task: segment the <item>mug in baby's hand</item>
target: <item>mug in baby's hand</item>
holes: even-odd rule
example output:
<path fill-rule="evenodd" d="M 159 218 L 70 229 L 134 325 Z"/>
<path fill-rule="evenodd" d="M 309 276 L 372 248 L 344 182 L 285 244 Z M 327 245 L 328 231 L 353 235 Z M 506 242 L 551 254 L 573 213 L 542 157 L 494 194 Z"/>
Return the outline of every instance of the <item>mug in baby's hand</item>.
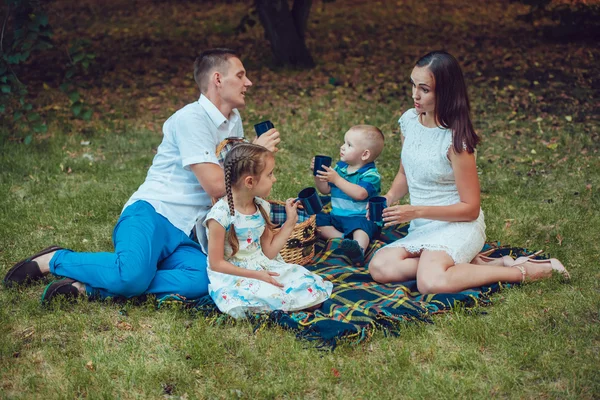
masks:
<path fill-rule="evenodd" d="M 324 166 L 330 167 L 332 162 L 332 158 L 328 156 L 322 155 L 316 155 L 314 161 L 313 175 L 317 177 L 317 171 L 321 170 L 325 171 L 325 169 L 321 167 Z"/>
<path fill-rule="evenodd" d="M 309 215 L 313 215 L 318 214 L 321 210 L 323 206 L 316 190 L 314 187 L 307 187 L 299 192 L 297 200 L 300 201 L 304 209 Z"/>
<path fill-rule="evenodd" d="M 254 128 L 257 135 L 257 137 L 259 137 L 266 132 L 271 129 L 275 127 L 274 126 L 270 120 L 265 120 L 267 121 L 264 121 L 254 125 Z"/>

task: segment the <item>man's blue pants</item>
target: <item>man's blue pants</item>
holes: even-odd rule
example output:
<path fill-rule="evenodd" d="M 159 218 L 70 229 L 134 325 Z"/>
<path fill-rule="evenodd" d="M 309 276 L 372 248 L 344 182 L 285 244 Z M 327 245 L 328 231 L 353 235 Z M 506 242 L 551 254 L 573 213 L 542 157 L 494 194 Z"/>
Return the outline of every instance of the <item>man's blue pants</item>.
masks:
<path fill-rule="evenodd" d="M 124 210 L 113 231 L 114 253 L 78 253 L 67 250 L 60 250 L 55 253 L 50 263 L 50 270 L 53 274 L 70 278 L 85 284 L 87 293 L 92 298 L 103 298 L 121 296 L 128 298 L 144 294 L 153 294 L 160 298 L 166 295 L 178 294 L 189 299 L 198 298 L 208 293 L 207 258 L 202 252 L 200 246 L 172 224 L 164 217 L 156 212 L 150 204 L 144 201 L 137 201 Z"/>

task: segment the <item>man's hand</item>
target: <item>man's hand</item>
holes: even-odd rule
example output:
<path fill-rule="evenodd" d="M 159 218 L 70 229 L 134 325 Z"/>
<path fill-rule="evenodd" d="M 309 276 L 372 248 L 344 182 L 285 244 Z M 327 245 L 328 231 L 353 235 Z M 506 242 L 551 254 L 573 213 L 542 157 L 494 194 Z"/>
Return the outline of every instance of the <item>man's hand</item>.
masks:
<path fill-rule="evenodd" d="M 255 139 L 253 143 L 264 147 L 274 153 L 278 151 L 278 148 L 276 147 L 281 141 L 279 132 L 274 128 L 272 128 L 260 136 Z"/>

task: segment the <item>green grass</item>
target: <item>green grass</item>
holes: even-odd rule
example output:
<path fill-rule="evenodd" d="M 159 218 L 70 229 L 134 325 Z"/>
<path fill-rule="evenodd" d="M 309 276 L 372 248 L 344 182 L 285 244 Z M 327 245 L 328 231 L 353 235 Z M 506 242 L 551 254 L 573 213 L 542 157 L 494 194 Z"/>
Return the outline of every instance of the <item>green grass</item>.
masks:
<path fill-rule="evenodd" d="M 223 45 L 240 48 L 254 84 L 243 117 L 247 133 L 254 123 L 269 118 L 284 136 L 277 163 L 274 198 L 285 199 L 313 182 L 308 167 L 313 154 L 337 155 L 344 131 L 356 123 L 372 123 L 384 129 L 387 145 L 378 163 L 386 190 L 397 172 L 400 146 L 396 120 L 411 105 L 408 78 L 414 60 L 428 50 L 445 47 L 462 61 L 471 96 L 474 124 L 484 140 L 477 151 L 488 240 L 534 249 L 542 249 L 563 261 L 574 277 L 569 283 L 557 278 L 502 291 L 492 297 L 491 306 L 471 312 L 460 309 L 434 317 L 434 324 L 408 323 L 398 337 L 385 337 L 380 331 L 364 344 L 343 343 L 331 354 L 276 327 L 256 331 L 248 322 L 220 323 L 175 307 L 157 310 L 151 302 L 141 305 L 86 302 L 39 307 L 42 284 L 15 290 L 0 289 L 0 398 L 425 398 L 598 398 L 600 394 L 600 269 L 598 259 L 600 251 L 600 151 L 598 72 L 599 49 L 591 43 L 545 42 L 532 27 L 514 19 L 527 8 L 503 1 L 445 7 L 447 3 L 338 1 L 313 5 L 307 40 L 318 66 L 312 71 L 269 70 L 269 48 L 258 26 L 240 34 L 232 31 L 247 4 L 204 5 L 207 18 L 223 18 L 222 23 L 204 20 L 185 3 L 134 8 L 123 3 L 119 14 L 102 5 L 56 10 L 87 18 L 80 34 L 98 38 L 94 43 L 97 59 L 83 96 L 97 111 L 90 124 L 70 119 L 66 100 L 55 90 L 41 91 L 42 103 L 58 106 L 46 115 L 50 134 L 37 136 L 28 147 L 17 140 L 23 133 L 3 127 L 0 134 L 0 272 L 4 273 L 14 262 L 53 242 L 78 251 L 111 251 L 111 231 L 127 198 L 141 185 L 161 138 L 160 126 L 173 111 L 196 98 L 190 63 L 201 48 Z M 101 21 L 108 14 L 118 30 L 131 26 L 125 37 Z M 65 41 L 68 33 L 57 30 L 57 41 Z"/>

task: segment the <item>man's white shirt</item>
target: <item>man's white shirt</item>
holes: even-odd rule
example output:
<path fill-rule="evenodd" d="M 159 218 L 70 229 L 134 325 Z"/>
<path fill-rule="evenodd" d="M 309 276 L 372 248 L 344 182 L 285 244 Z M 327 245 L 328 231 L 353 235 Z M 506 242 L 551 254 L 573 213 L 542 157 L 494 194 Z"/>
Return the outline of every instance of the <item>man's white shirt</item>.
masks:
<path fill-rule="evenodd" d="M 169 220 L 173 225 L 189 235 L 197 219 L 203 220 L 211 206 L 211 198 L 200 185 L 190 166 L 199 163 L 211 163 L 219 165 L 215 152 L 219 143 L 229 137 L 243 137 L 243 129 L 241 117 L 237 109 L 233 110 L 228 120 L 209 99 L 202 94 L 198 101 L 187 105 L 171 116 L 163 125 L 163 138 L 144 182 L 125 204 L 124 209 L 136 201 L 143 200 L 152 205 L 157 212 Z"/>

